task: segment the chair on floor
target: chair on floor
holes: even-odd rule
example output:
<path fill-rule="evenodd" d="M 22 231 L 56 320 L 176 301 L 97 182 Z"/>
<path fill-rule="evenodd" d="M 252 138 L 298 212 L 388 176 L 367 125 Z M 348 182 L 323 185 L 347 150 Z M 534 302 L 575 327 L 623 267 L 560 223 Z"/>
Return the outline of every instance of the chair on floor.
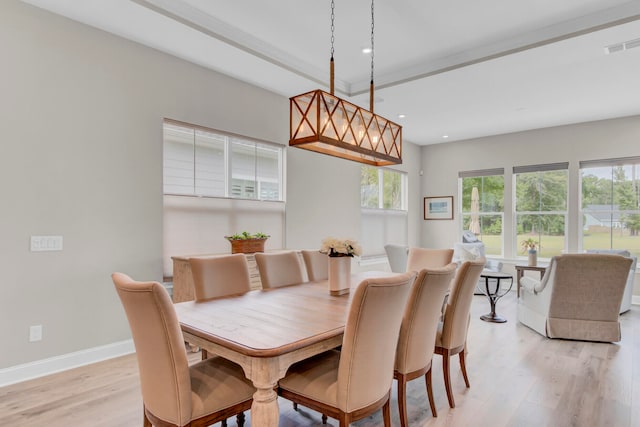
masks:
<path fill-rule="evenodd" d="M 452 262 L 453 253 L 453 249 L 433 249 L 411 247 L 408 252 L 408 256 L 406 268 L 406 271 L 419 271 L 426 268 L 438 268 L 443 267 Z"/>
<path fill-rule="evenodd" d="M 406 403 L 406 386 L 408 381 L 424 376 L 430 405 L 433 416 L 438 416 L 433 398 L 431 369 L 436 333 L 439 321 L 442 302 L 456 271 L 456 264 L 452 263 L 440 269 L 424 269 L 419 272 L 410 293 L 401 326 L 396 355 L 394 377 L 397 381 L 398 393 L 398 403 L 401 427 L 408 426 Z"/>
<path fill-rule="evenodd" d="M 193 281 L 196 301 L 219 297 L 245 293 L 251 290 L 248 264 L 244 254 L 232 254 L 234 255 L 199 257 L 193 257 L 189 258 Z M 207 358 L 207 352 L 203 348 L 201 351 L 203 360 Z"/>
<path fill-rule="evenodd" d="M 461 369 L 466 387 L 470 387 L 465 363 L 466 339 L 470 316 L 470 308 L 474 290 L 486 261 L 482 258 L 478 260 L 463 262 L 458 269 L 446 304 L 444 308 L 443 319 L 439 324 L 436 336 L 435 353 L 443 356 L 443 371 L 446 390 L 450 408 L 455 408 L 455 402 L 452 391 L 450 369 L 450 357 L 458 353 Z"/>
<path fill-rule="evenodd" d="M 456 242 L 453 248 L 454 252 L 452 261 L 459 264 L 465 261 L 471 261 L 482 258 L 486 259 L 484 269 L 493 272 L 501 272 L 503 267 L 503 263 L 497 260 L 487 259 L 485 255 L 485 244 L 480 240 L 471 241 L 467 238 L 464 242 Z M 480 279 L 474 292 L 477 295 L 485 295 L 485 279 Z"/>
<path fill-rule="evenodd" d="M 634 282 L 637 264 L 637 257 L 631 254 L 628 250 L 604 249 L 594 249 L 592 250 L 587 250 L 587 253 L 615 254 L 630 258 L 632 259 L 630 270 L 622 300 L 620 308 L 620 315 L 631 309 L 633 294 Z"/>
<path fill-rule="evenodd" d="M 328 255 L 318 251 L 302 250 L 301 252 L 309 280 L 313 281 L 328 280 Z"/>
<path fill-rule="evenodd" d="M 355 288 L 347 317 L 341 351 L 332 350 L 291 366 L 286 375 L 279 383 L 278 395 L 337 419 L 341 427 L 346 427 L 351 422 L 365 417 L 382 408 L 385 427 L 390 427 L 390 398 L 397 341 L 403 314 L 411 287 L 416 277 L 416 273 L 405 273 L 394 277 L 365 279 Z"/>
<path fill-rule="evenodd" d="M 261 279 L 263 289 L 267 289 L 295 284 L 299 284 L 304 281 L 304 277 L 302 265 L 296 252 L 288 251 L 289 252 L 269 253 L 255 253 L 255 259 Z"/>
<path fill-rule="evenodd" d="M 619 317 L 620 307 L 632 262 L 631 258 L 626 258 L 619 255 L 599 254 L 566 254 L 552 258 L 542 280 L 525 276 L 520 279 L 521 290 L 518 302 L 518 321 L 546 337 L 589 341 L 610 342 L 620 341 L 621 335 Z"/>
<path fill-rule="evenodd" d="M 134 342 L 140 375 L 143 403 L 144 426 L 207 426 L 237 414 L 239 427 L 244 424 L 243 411 L 250 409 L 255 389 L 238 365 L 218 357 L 211 358 L 189 366 L 182 333 L 170 297 L 163 286 L 156 282 L 138 282 L 121 273 L 113 273 L 112 278 L 128 319 Z"/>
<path fill-rule="evenodd" d="M 387 244 L 384 247 L 387 256 L 391 271 L 393 272 L 400 273 L 406 272 L 407 261 L 408 247 L 404 245 Z"/>

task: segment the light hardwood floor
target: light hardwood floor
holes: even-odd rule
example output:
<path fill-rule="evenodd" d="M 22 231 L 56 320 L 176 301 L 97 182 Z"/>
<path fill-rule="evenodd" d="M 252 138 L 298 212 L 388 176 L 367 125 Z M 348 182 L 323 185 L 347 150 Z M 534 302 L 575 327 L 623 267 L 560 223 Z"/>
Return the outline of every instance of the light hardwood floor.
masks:
<path fill-rule="evenodd" d="M 449 410 L 442 378 L 441 356 L 434 356 L 433 373 L 435 400 L 439 416 L 432 419 L 423 380 L 415 380 L 408 384 L 408 411 L 410 426 L 640 426 L 640 306 L 621 316 L 623 340 L 617 344 L 608 344 L 546 339 L 516 322 L 516 293 L 512 292 L 497 303 L 497 312 L 509 319 L 507 324 L 491 324 L 479 320 L 479 315 L 489 312 L 489 304 L 484 296 L 474 296 L 468 342 L 467 367 L 472 388 L 466 389 L 455 357 L 452 379 L 457 407 Z M 0 389 L 0 426 L 56 427 L 61 426 L 142 426 L 141 401 L 135 355 L 130 355 Z M 280 399 L 281 426 L 321 426 L 320 414 L 301 407 L 298 412 L 293 411 L 291 403 Z M 376 415 L 353 424 L 365 427 L 382 426 L 381 415 Z M 392 423 L 399 424 L 394 391 L 392 406 Z M 200 359 L 197 353 L 189 356 L 194 361 Z M 336 420 L 329 419 L 329 425 L 337 426 Z M 229 426 L 235 426 L 235 420 L 229 419 Z"/>

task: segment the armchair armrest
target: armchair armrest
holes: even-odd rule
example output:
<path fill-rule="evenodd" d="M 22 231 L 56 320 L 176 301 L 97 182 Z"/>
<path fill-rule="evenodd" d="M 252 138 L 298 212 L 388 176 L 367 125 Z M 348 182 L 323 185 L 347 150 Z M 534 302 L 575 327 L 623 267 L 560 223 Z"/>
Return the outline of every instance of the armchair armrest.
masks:
<path fill-rule="evenodd" d="M 541 281 L 531 277 L 530 277 L 525 276 L 520 279 L 520 283 L 521 289 L 522 289 L 532 294 L 536 294 L 539 292 L 541 285 Z"/>

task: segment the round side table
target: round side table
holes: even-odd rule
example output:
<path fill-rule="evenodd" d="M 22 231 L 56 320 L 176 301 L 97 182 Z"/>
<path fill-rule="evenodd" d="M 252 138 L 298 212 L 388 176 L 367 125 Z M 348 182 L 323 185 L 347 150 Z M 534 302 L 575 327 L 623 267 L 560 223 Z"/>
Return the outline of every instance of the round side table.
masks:
<path fill-rule="evenodd" d="M 498 300 L 510 291 L 513 285 L 513 276 L 505 273 L 497 272 L 483 271 L 480 276 L 480 277 L 485 279 L 485 286 L 486 290 L 482 290 L 489 300 L 491 309 L 491 313 L 480 316 L 480 319 L 484 321 L 496 323 L 504 323 L 508 320 L 496 314 L 495 306 Z M 503 291 L 500 286 L 501 280 L 509 279 L 510 283 L 509 288 Z M 495 288 L 490 287 L 490 281 L 495 281 Z"/>

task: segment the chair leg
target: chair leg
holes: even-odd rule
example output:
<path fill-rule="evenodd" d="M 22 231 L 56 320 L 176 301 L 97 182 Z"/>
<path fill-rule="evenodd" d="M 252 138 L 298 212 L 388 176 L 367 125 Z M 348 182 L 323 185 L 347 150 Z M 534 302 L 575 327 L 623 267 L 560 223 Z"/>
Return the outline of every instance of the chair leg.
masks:
<path fill-rule="evenodd" d="M 209 357 L 208 356 L 207 350 L 203 349 L 201 349 L 201 360 L 205 360 Z"/>
<path fill-rule="evenodd" d="M 470 386 L 466 370 L 465 356 L 465 352 L 464 350 L 459 353 L 459 357 L 460 365 L 464 380 L 467 388 L 471 387 Z"/>
<path fill-rule="evenodd" d="M 433 417 L 437 417 L 437 411 L 435 405 L 432 387 L 432 372 L 431 368 L 430 368 L 425 375 L 425 379 L 427 391 L 428 396 L 431 410 Z"/>
<path fill-rule="evenodd" d="M 298 409 L 298 404 L 295 402 L 293 402 L 293 408 L 296 412 Z"/>
<path fill-rule="evenodd" d="M 383 409 L 383 413 L 384 425 L 386 427 L 391 427 L 391 416 L 390 403 L 390 399 L 387 399 L 387 400 L 382 409 Z"/>
<path fill-rule="evenodd" d="M 227 420 L 225 419 L 226 420 L 222 420 L 221 423 L 221 427 L 227 427 Z"/>
<path fill-rule="evenodd" d="M 239 427 L 243 427 L 245 422 L 245 416 L 244 412 L 240 412 L 242 413 L 237 414 L 236 418 L 237 420 L 237 426 Z"/>
<path fill-rule="evenodd" d="M 327 422 L 328 418 L 326 414 L 322 414 L 322 424 L 327 424 Z"/>
<path fill-rule="evenodd" d="M 148 418 L 144 406 L 143 407 L 143 427 L 153 427 L 152 424 Z"/>
<path fill-rule="evenodd" d="M 442 354 L 443 360 L 443 372 L 445 384 L 445 388 L 446 390 L 450 408 L 455 408 L 455 402 L 453 397 L 451 384 L 450 373 L 450 359 L 449 352 L 446 348 Z"/>
<path fill-rule="evenodd" d="M 403 374 L 399 374 L 397 380 L 397 394 L 400 423 L 401 427 L 407 427 L 408 425 L 407 417 L 406 400 L 406 378 Z"/>

